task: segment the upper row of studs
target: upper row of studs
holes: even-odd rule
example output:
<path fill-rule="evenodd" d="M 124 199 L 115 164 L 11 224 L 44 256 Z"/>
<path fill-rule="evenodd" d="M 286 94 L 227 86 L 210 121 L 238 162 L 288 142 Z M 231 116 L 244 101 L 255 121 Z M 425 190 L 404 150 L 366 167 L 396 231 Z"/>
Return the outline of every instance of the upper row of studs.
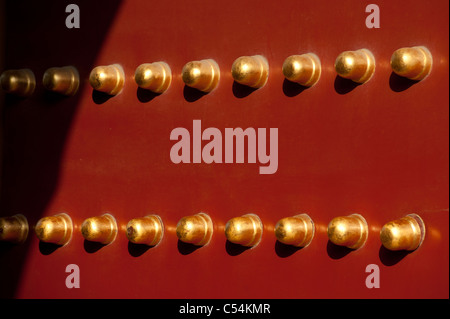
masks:
<path fill-rule="evenodd" d="M 409 48 L 402 48 L 395 51 L 391 58 L 391 67 L 396 74 L 414 80 L 422 80 L 430 73 L 432 66 L 432 56 L 429 50 L 423 45 Z M 372 53 L 366 49 L 342 52 L 337 58 L 334 67 L 339 76 L 353 81 L 357 83 L 364 83 L 370 80 L 375 71 L 375 59 Z M 321 63 L 319 57 L 313 53 L 289 56 L 284 62 L 282 68 L 283 73 L 286 78 L 303 86 L 310 87 L 317 83 L 321 75 Z M 254 88 L 261 88 L 266 84 L 269 73 L 269 65 L 266 58 L 260 55 L 238 57 L 234 62 L 230 71 L 235 82 Z M 216 88 L 220 78 L 220 70 L 218 64 L 212 59 L 188 62 L 182 69 L 182 80 L 188 86 L 207 93 Z M 172 71 L 166 62 L 142 63 L 135 71 L 134 79 L 139 87 L 157 93 L 164 93 L 169 87 L 172 80 Z M 89 82 L 95 90 L 111 95 L 119 94 L 124 86 L 125 76 L 122 67 L 118 64 L 95 67 L 90 73 Z M 70 96 L 77 92 L 80 81 L 77 69 L 71 66 L 59 68 L 51 68 L 46 71 L 43 77 L 43 85 L 48 90 Z M 10 70 L 3 72 L 0 78 L 1 86 L 6 92 L 24 97 L 30 96 L 34 91 L 36 84 L 35 77 L 32 71 L 28 69 Z"/>

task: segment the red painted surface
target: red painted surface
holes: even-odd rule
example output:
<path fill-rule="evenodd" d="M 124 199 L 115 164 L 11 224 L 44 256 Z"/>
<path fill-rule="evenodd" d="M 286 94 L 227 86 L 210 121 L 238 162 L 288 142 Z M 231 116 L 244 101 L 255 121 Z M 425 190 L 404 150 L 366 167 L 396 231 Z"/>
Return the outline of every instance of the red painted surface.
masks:
<path fill-rule="evenodd" d="M 67 211 L 76 225 L 71 243 L 56 250 L 39 242 L 32 231 L 25 245 L 0 247 L 0 296 L 19 298 L 449 298 L 449 155 L 448 0 L 425 5 L 423 1 L 377 1 L 381 11 L 381 29 L 365 28 L 365 2 L 347 1 L 188 1 L 157 2 L 111 1 L 98 4 L 80 0 L 81 29 L 65 29 L 65 3 L 39 4 L 7 4 L 5 69 L 28 67 L 34 71 L 39 82 L 48 67 L 72 65 L 78 68 L 83 81 L 77 96 L 60 99 L 44 92 L 40 81 L 34 96 L 25 101 L 3 96 L 3 164 L 1 216 L 23 213 L 33 226 L 41 217 Z M 273 175 L 258 175 L 258 164 L 173 164 L 169 159 L 171 130 L 177 127 L 192 128 L 192 119 L 201 119 L 203 127 L 279 128 L 279 170 Z M 423 246 L 409 254 L 388 252 L 380 246 L 379 231 L 384 223 L 414 212 L 423 218 L 427 231 Z M 433 53 L 434 65 L 429 78 L 414 84 L 391 74 L 389 59 L 397 48 L 424 44 Z M 332 218 L 353 213 L 363 214 L 369 225 L 369 239 L 362 249 L 350 252 L 328 243 L 325 227 Z M 376 58 L 376 74 L 367 84 L 356 86 L 337 77 L 332 64 L 340 51 L 369 48 Z M 277 243 L 272 231 L 279 218 L 307 212 L 316 223 L 316 235 L 308 248 L 295 250 Z M 285 81 L 280 67 L 287 56 L 314 51 L 322 61 L 322 77 L 315 87 L 303 90 Z M 252 92 L 233 83 L 230 72 L 233 61 L 241 55 L 263 54 L 271 65 L 267 86 Z M 206 96 L 185 88 L 179 73 L 187 61 L 214 58 L 222 70 L 218 88 Z M 256 212 L 264 223 L 263 239 L 257 248 L 242 250 L 226 242 L 224 226 L 231 217 Z M 129 244 L 124 230 L 128 220 L 151 213 L 160 214 L 166 229 L 162 243 L 146 250 Z M 181 217 L 207 211 L 214 223 L 214 235 L 209 245 L 196 249 L 178 242 L 174 228 Z M 138 64 L 163 60 L 171 66 L 174 76 L 170 89 L 162 95 L 154 96 L 137 89 L 132 77 Z M 93 66 L 121 63 L 127 76 L 123 93 L 106 100 L 94 92 L 86 80 Z M 84 241 L 79 229 L 84 219 L 107 212 L 116 217 L 120 234 L 111 245 L 100 247 Z M 66 289 L 66 265 L 74 263 L 80 267 L 80 289 Z M 367 264 L 380 266 L 380 289 L 368 289 L 365 285 Z"/>

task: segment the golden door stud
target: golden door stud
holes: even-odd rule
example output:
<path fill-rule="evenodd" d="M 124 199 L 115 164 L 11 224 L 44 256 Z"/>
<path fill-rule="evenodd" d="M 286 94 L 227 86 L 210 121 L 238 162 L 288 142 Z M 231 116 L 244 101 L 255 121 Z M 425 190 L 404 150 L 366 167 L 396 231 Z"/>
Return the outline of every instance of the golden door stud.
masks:
<path fill-rule="evenodd" d="M 78 91 L 80 81 L 79 74 L 76 68 L 72 66 L 66 66 L 64 67 L 53 67 L 46 70 L 43 76 L 43 85 L 47 90 L 58 93 L 63 95 L 70 96 L 74 95 Z"/>
<path fill-rule="evenodd" d="M 206 245 L 211 239 L 213 232 L 213 224 L 211 219 L 208 214 L 203 213 L 199 213 L 194 215 L 181 218 L 177 224 L 176 233 L 179 240 L 183 242 L 188 243 L 195 245 L 200 246 Z"/>
<path fill-rule="evenodd" d="M 353 249 L 357 249 L 362 247 L 365 243 L 367 239 L 368 235 L 368 226 L 366 221 L 362 215 L 356 214 L 351 215 L 342 217 L 337 217 L 331 220 L 328 226 L 328 236 L 330 241 L 335 244 L 340 246 L 344 246 Z"/>
<path fill-rule="evenodd" d="M 234 80 L 239 83 L 245 85 L 255 88 L 259 88 L 263 87 L 266 83 L 268 79 L 269 71 L 269 67 L 267 59 L 261 55 L 255 55 L 253 56 L 242 56 L 236 59 L 232 64 L 231 73 Z"/>
<path fill-rule="evenodd" d="M 73 226 L 72 221 L 69 215 L 65 213 L 61 213 L 56 215 L 42 218 L 38 221 L 35 227 L 35 232 L 40 241 L 60 245 L 66 245 L 70 240 L 72 236 L 73 230 Z"/>
<path fill-rule="evenodd" d="M 8 217 L 0 217 L 0 241 L 4 241 L 19 244 L 25 242 L 28 235 L 29 230 L 29 226 L 27 220 L 25 216 L 20 214 L 18 214 Z"/>
<path fill-rule="evenodd" d="M 112 64 L 114 65 L 102 66 L 98 66 L 93 69 L 90 74 L 89 79 L 90 84 L 95 90 L 111 95 L 116 95 L 121 92 L 124 85 L 125 75 L 122 66 L 118 64 Z"/>
<path fill-rule="evenodd" d="M 260 219 L 257 215 L 253 214 L 247 214 L 241 216 L 230 219 L 227 223 L 225 227 L 225 233 L 227 240 L 233 243 L 248 247 L 256 246 L 260 241 L 262 237 L 263 225 Z"/>
<path fill-rule="evenodd" d="M 171 84 L 172 76 L 171 70 L 168 64 L 164 62 L 155 62 L 153 63 L 145 63 L 138 66 L 135 72 L 135 81 L 140 88 L 146 89 L 156 93 L 162 93 L 166 91 Z"/>
<path fill-rule="evenodd" d="M 149 215 L 147 216 L 133 219 L 128 222 L 127 227 L 127 237 L 130 242 L 137 244 L 143 244 L 151 246 L 155 246 L 162 240 L 164 230 L 162 221 L 160 217 L 156 215 Z"/>
<path fill-rule="evenodd" d="M 425 225 L 421 217 L 416 214 L 409 214 L 400 219 L 389 222 L 383 226 L 380 232 L 380 238 L 383 245 L 386 248 L 393 251 L 403 250 L 412 251 L 418 248 L 423 242 L 425 235 Z"/>
<path fill-rule="evenodd" d="M 214 60 L 210 59 L 206 59 L 204 60 L 196 61 L 192 61 L 185 64 L 182 70 L 182 79 L 184 83 L 188 86 L 199 90 L 207 93 L 210 92 L 216 88 L 220 79 L 220 70 L 218 64 Z"/>
<path fill-rule="evenodd" d="M 373 55 L 370 50 L 364 49 L 353 51 L 346 51 L 341 53 L 337 58 L 335 62 L 335 69 L 339 76 L 344 78 L 349 79 L 357 83 L 364 83 L 370 80 L 373 75 L 375 71 L 375 59 Z"/>
<path fill-rule="evenodd" d="M 284 62 L 282 67 L 282 71 L 285 77 L 290 81 L 295 82 L 301 85 L 308 87 L 315 85 L 318 81 L 321 75 L 321 64 L 320 60 L 316 54 L 312 53 L 308 53 L 306 54 L 289 56 Z"/>
<path fill-rule="evenodd" d="M 311 218 L 306 214 L 301 214 L 296 216 L 288 217 L 284 218 L 278 221 L 275 227 L 275 235 L 278 241 L 284 244 L 291 245 L 298 247 L 305 247 L 309 245 L 313 238 L 315 230 L 314 224 Z"/>
<path fill-rule="evenodd" d="M 33 72 L 29 69 L 19 69 L 17 70 L 8 70 L 3 72 L 0 77 L 0 83 L 3 90 L 7 93 L 22 97 L 28 97 L 32 95 L 35 89 L 36 83 L 35 77 Z"/>
<path fill-rule="evenodd" d="M 118 231 L 117 224 L 115 219 L 112 215 L 108 214 L 102 214 L 104 215 L 89 218 L 84 221 L 81 226 L 81 232 L 84 238 L 87 240 L 104 244 L 108 244 L 113 242 L 117 235 Z"/>
<path fill-rule="evenodd" d="M 422 46 L 416 46 L 414 47 L 407 47 L 396 50 L 393 54 L 391 58 L 391 67 L 393 71 L 398 75 L 413 80 L 421 80 L 428 76 L 431 71 L 433 61 L 432 56 L 430 52 L 426 47 Z"/>

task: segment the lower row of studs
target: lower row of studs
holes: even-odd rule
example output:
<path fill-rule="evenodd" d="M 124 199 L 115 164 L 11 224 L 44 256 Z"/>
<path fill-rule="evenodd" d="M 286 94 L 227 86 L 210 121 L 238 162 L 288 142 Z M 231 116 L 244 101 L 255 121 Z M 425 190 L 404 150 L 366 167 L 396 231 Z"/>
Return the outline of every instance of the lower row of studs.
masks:
<path fill-rule="evenodd" d="M 388 222 L 382 228 L 380 232 L 380 238 L 384 247 L 392 251 L 402 250 L 413 251 L 421 245 L 425 236 L 425 226 L 421 217 L 416 214 L 409 214 L 399 219 Z M 334 244 L 352 249 L 359 249 L 364 245 L 368 237 L 368 225 L 364 217 L 358 214 L 333 218 L 328 225 L 327 232 L 329 240 Z M 274 231 L 276 239 L 283 244 L 299 247 L 307 247 L 313 239 L 315 231 L 314 221 L 306 214 L 300 214 L 294 216 L 283 218 L 277 222 Z M 263 225 L 259 217 L 254 214 L 247 214 L 230 219 L 225 225 L 225 236 L 229 242 L 247 247 L 255 247 L 262 239 Z M 199 213 L 194 215 L 181 218 L 176 226 L 176 235 L 180 241 L 197 246 L 203 246 L 209 243 L 213 234 L 213 221 L 207 213 Z M 148 215 L 143 217 L 133 219 L 128 222 L 126 229 L 126 234 L 129 241 L 135 244 L 155 246 L 162 240 L 164 232 L 164 225 L 162 219 L 157 215 Z M 38 221 L 35 227 L 35 232 L 40 241 L 63 246 L 70 241 L 73 231 L 73 225 L 70 216 L 64 212 L 56 215 L 42 218 Z M 106 244 L 112 243 L 116 238 L 118 231 L 117 222 L 111 214 L 107 213 L 102 215 L 89 218 L 84 221 L 81 226 L 81 233 L 86 240 Z M 29 226 L 25 216 L 18 214 L 13 216 L 0 218 L 0 240 L 16 243 L 23 243 L 28 236 Z"/>
<path fill-rule="evenodd" d="M 430 73 L 432 66 L 432 56 L 429 50 L 423 45 L 409 48 L 402 48 L 395 51 L 391 58 L 391 65 L 393 72 L 409 79 L 418 81 L 423 79 Z M 339 76 L 353 81 L 357 83 L 364 83 L 370 80 L 375 71 L 375 56 L 367 49 L 343 52 L 337 57 L 334 67 Z M 282 71 L 286 79 L 306 87 L 311 87 L 319 81 L 322 69 L 319 57 L 313 53 L 289 56 L 283 63 Z M 266 58 L 260 55 L 238 57 L 231 67 L 231 75 L 236 82 L 254 88 L 261 88 L 266 84 L 269 74 L 269 65 Z M 183 66 L 181 77 L 186 85 L 206 93 L 210 92 L 216 88 L 220 79 L 220 67 L 212 58 L 198 61 L 192 61 Z M 168 64 L 164 62 L 143 63 L 136 69 L 134 77 L 136 84 L 141 88 L 160 94 L 168 89 L 172 80 L 172 73 Z M 121 92 L 125 81 L 125 75 L 120 63 L 104 66 L 97 66 L 90 72 L 89 81 L 93 89 L 114 96 Z M 65 67 L 48 69 L 43 76 L 43 85 L 47 90 L 69 96 L 73 95 L 77 92 L 80 80 L 77 69 L 71 65 Z M 36 83 L 34 73 L 28 69 L 8 70 L 1 74 L 0 83 L 3 89 L 8 93 L 24 97 L 32 95 L 35 89 Z"/>

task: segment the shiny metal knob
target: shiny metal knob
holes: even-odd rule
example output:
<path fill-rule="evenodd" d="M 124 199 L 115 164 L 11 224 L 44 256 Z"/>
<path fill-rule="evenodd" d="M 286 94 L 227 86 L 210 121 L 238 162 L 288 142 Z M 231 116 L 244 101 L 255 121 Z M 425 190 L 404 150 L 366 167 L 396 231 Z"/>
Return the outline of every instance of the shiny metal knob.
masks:
<path fill-rule="evenodd" d="M 83 236 L 86 240 L 97 242 L 104 244 L 108 244 L 113 242 L 117 235 L 118 231 L 117 224 L 115 219 L 112 215 L 108 214 L 102 214 L 104 215 L 89 218 L 84 221 L 81 226 L 81 232 Z"/>
<path fill-rule="evenodd" d="M 116 95 L 121 92 L 124 85 L 125 75 L 122 66 L 118 64 L 114 64 L 112 65 L 95 67 L 91 72 L 89 78 L 90 85 L 96 90 L 110 95 Z"/>
<path fill-rule="evenodd" d="M 321 64 L 320 60 L 316 54 L 312 53 L 308 53 L 306 54 L 289 56 L 284 62 L 282 67 L 282 71 L 285 77 L 290 81 L 298 83 L 304 86 L 310 87 L 316 84 L 320 78 L 321 72 Z"/>
<path fill-rule="evenodd" d="M 179 240 L 183 242 L 188 243 L 195 245 L 200 246 L 206 245 L 211 240 L 213 232 L 213 224 L 211 219 L 208 214 L 203 213 L 199 213 L 194 215 L 181 218 L 177 224 L 176 233 Z"/>
<path fill-rule="evenodd" d="M 73 230 L 73 226 L 72 221 L 69 215 L 65 213 L 61 213 L 56 215 L 42 218 L 36 223 L 35 230 L 36 234 L 40 241 L 60 245 L 66 245 L 70 240 L 72 236 Z"/>
<path fill-rule="evenodd" d="M 138 66 L 135 72 L 135 81 L 139 87 L 149 90 L 156 93 L 162 93 L 166 91 L 171 84 L 172 76 L 171 70 L 168 64 L 164 62 L 156 62 L 152 63 L 148 63 L 142 64 Z"/>
<path fill-rule="evenodd" d="M 204 92 L 210 92 L 216 88 L 220 79 L 220 70 L 218 64 L 214 60 L 210 59 L 207 59 L 199 61 L 192 61 L 185 64 L 182 70 L 182 78 L 185 84 L 190 87 L 197 89 Z"/>
<path fill-rule="evenodd" d="M 253 56 L 243 56 L 236 59 L 232 64 L 231 73 L 234 80 L 239 83 L 245 85 L 255 88 L 259 88 L 263 87 L 266 83 L 268 79 L 269 71 L 269 67 L 267 59 L 261 55 L 255 55 Z"/>
<path fill-rule="evenodd" d="M 27 220 L 25 216 L 21 214 L 17 214 L 9 217 L 0 217 L 0 241 L 4 241 L 19 244 L 25 242 L 28 235 L 29 230 L 29 226 Z"/>
<path fill-rule="evenodd" d="M 425 235 L 425 225 L 421 217 L 415 214 L 409 214 L 400 219 L 389 222 L 383 226 L 380 232 L 380 238 L 383 245 L 386 248 L 393 251 L 403 250 L 412 251 L 418 248 L 423 242 Z"/>
<path fill-rule="evenodd" d="M 33 72 L 29 69 L 19 69 L 17 70 L 8 70 L 3 72 L 0 77 L 0 83 L 3 90 L 7 93 L 23 97 L 28 97 L 32 95 L 35 89 L 36 83 L 35 77 Z"/>
<path fill-rule="evenodd" d="M 275 235 L 278 241 L 285 244 L 294 246 L 299 247 L 305 247 L 309 245 L 313 238 L 315 231 L 314 223 L 310 217 L 306 214 L 300 214 L 298 215 L 284 218 L 278 221 L 275 227 Z"/>
<path fill-rule="evenodd" d="M 43 85 L 47 90 L 58 93 L 63 95 L 70 96 L 74 95 L 78 91 L 80 81 L 78 72 L 76 68 L 72 66 L 67 66 L 63 67 L 56 67 L 50 68 L 46 70 L 43 76 Z"/>
<path fill-rule="evenodd" d="M 353 51 L 346 51 L 340 54 L 337 58 L 335 62 L 335 69 L 339 76 L 344 78 L 349 79 L 357 83 L 364 83 L 370 80 L 373 75 L 375 71 L 375 59 L 373 55 L 370 50 L 364 49 Z"/>
<path fill-rule="evenodd" d="M 137 244 L 143 244 L 151 246 L 156 246 L 162 239 L 164 231 L 163 225 L 162 221 L 160 217 L 156 215 L 150 215 L 140 218 L 136 218 L 129 221 L 127 225 L 127 237 L 130 242 Z"/>
<path fill-rule="evenodd" d="M 262 237 L 263 225 L 260 219 L 257 215 L 253 214 L 247 214 L 241 216 L 230 219 L 227 223 L 225 227 L 225 233 L 227 240 L 233 243 L 248 247 L 256 246 L 260 241 Z"/>
<path fill-rule="evenodd" d="M 337 217 L 331 220 L 328 226 L 328 236 L 330 241 L 335 244 L 340 246 L 344 246 L 353 249 L 357 249 L 362 247 L 365 243 L 368 237 L 368 226 L 366 221 L 362 215 L 356 214 L 351 215 L 342 217 Z"/>
<path fill-rule="evenodd" d="M 431 71 L 433 62 L 432 56 L 430 52 L 426 47 L 422 46 L 416 46 L 414 47 L 397 49 L 393 54 L 391 58 L 391 67 L 393 71 L 398 75 L 413 80 L 421 80 L 428 76 Z"/>

